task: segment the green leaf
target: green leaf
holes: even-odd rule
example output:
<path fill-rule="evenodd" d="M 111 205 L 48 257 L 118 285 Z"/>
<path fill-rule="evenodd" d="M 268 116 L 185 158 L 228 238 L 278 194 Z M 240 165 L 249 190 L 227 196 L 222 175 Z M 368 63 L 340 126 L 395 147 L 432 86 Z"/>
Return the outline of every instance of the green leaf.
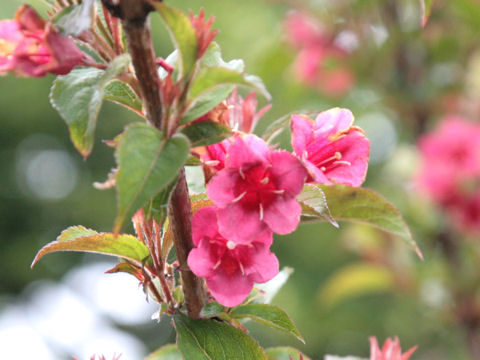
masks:
<path fill-rule="evenodd" d="M 181 123 L 185 124 L 198 118 L 205 114 L 219 104 L 229 96 L 236 86 L 233 85 L 223 85 L 216 88 L 199 96 L 198 98 L 194 100 L 194 104 L 181 119 Z"/>
<path fill-rule="evenodd" d="M 146 246 L 134 236 L 125 234 L 116 236 L 111 233 L 99 233 L 81 226 L 73 226 L 63 231 L 57 239 L 43 247 L 37 254 L 31 265 L 33 267 L 45 254 L 61 251 L 73 251 L 94 253 L 98 253 L 106 255 L 117 256 L 130 261 L 138 266 L 142 266 L 142 262 L 149 257 L 149 252 Z"/>
<path fill-rule="evenodd" d="M 244 332 L 230 325 L 218 321 L 207 319 L 192 319 L 180 313 L 174 316 L 174 321 L 177 332 L 177 345 L 182 354 L 184 359 L 193 360 L 266 360 L 266 355 L 256 341 Z"/>
<path fill-rule="evenodd" d="M 295 337 L 303 343 L 305 342 L 302 336 L 286 312 L 282 309 L 276 306 L 265 304 L 250 304 L 238 306 L 229 313 L 234 318 L 249 318 L 256 321 L 276 329 L 286 332 Z"/>
<path fill-rule="evenodd" d="M 228 137 L 232 135 L 232 130 L 228 127 L 217 122 L 209 121 L 199 121 L 201 122 L 194 123 L 188 126 L 181 130 L 182 133 L 188 137 L 193 147 L 211 145 L 219 142 Z"/>
<path fill-rule="evenodd" d="M 421 23 L 422 27 L 425 27 L 428 20 L 431 14 L 432 9 L 434 1 L 435 0 L 420 0 L 421 10 Z"/>
<path fill-rule="evenodd" d="M 330 210 L 328 206 L 327 201 L 325 194 L 322 189 L 315 185 L 309 184 L 305 184 L 303 189 L 301 193 L 297 197 L 297 199 L 300 203 L 302 207 L 302 216 L 307 217 L 319 217 L 326 221 L 330 222 L 334 226 L 338 228 L 339 226 L 338 224 L 332 216 Z"/>
<path fill-rule="evenodd" d="M 155 2 L 153 5 L 160 14 L 165 22 L 168 30 L 176 47 L 180 53 L 179 62 L 180 72 L 183 77 L 188 76 L 194 69 L 198 53 L 198 43 L 195 31 L 188 17 L 181 11 L 162 3 Z"/>
<path fill-rule="evenodd" d="M 206 317 L 215 317 L 222 313 L 227 308 L 215 301 L 212 302 L 208 303 L 203 307 L 203 308 L 201 312 L 201 316 Z"/>
<path fill-rule="evenodd" d="M 395 285 L 395 280 L 391 270 L 381 265 L 361 263 L 357 263 L 346 266 L 336 271 L 326 282 L 319 291 L 317 295 L 319 301 L 324 306 L 331 307 L 346 299 L 372 293 L 377 293 L 391 290 Z"/>
<path fill-rule="evenodd" d="M 423 259 L 422 254 L 417 244 L 413 239 L 409 228 L 399 211 L 393 205 L 380 195 L 372 190 L 356 187 L 351 187 L 343 185 L 314 185 L 320 188 L 325 195 L 331 215 L 335 220 L 342 221 L 350 221 L 364 223 L 372 225 L 380 229 L 398 236 L 414 249 L 418 256 Z"/>
<path fill-rule="evenodd" d="M 147 204 L 144 208 L 145 215 L 145 219 L 148 220 L 152 218 L 159 224 L 162 225 L 167 217 L 167 208 L 170 196 L 177 182 L 177 178 L 175 178 L 166 188 L 159 192 L 156 196 L 149 200 Z"/>
<path fill-rule="evenodd" d="M 212 91 L 220 86 L 229 85 L 243 85 L 252 88 L 270 100 L 270 95 L 265 88 L 262 82 L 258 77 L 224 67 L 207 67 L 201 69 L 193 81 L 190 89 L 189 96 L 190 102 L 203 94 Z"/>
<path fill-rule="evenodd" d="M 282 360 L 310 360 L 310 358 L 305 355 L 298 350 L 291 347 L 287 347 L 286 346 L 282 347 L 277 347 L 269 348 L 265 349 L 266 354 L 269 356 L 269 359 Z"/>
<path fill-rule="evenodd" d="M 143 107 L 141 100 L 128 84 L 118 80 L 114 80 L 108 84 L 104 90 L 104 99 L 117 103 L 137 112 L 141 112 Z"/>
<path fill-rule="evenodd" d="M 118 209 L 114 227 L 114 234 L 119 232 L 126 218 L 131 215 L 170 184 L 176 176 L 188 157 L 190 146 L 188 139 L 183 134 L 177 134 L 168 140 L 164 139 L 161 132 L 149 125 L 140 123 L 134 123 L 127 127 L 125 131 L 117 139 L 118 143 L 115 154 L 118 166 L 116 181 L 118 204 Z"/>
<path fill-rule="evenodd" d="M 53 24 L 59 29 L 62 34 L 66 35 L 70 35 L 75 37 L 81 34 L 83 31 L 88 30 L 92 27 L 93 21 L 95 14 L 95 0 L 84 0 L 79 4 L 71 5 L 65 8 L 57 14 L 55 16 L 52 20 Z"/>
<path fill-rule="evenodd" d="M 205 114 L 219 104 L 228 97 L 235 87 L 235 85 L 228 84 L 217 87 L 210 91 L 204 93 L 192 101 L 189 109 L 182 119 L 182 123 L 187 123 L 196 119 Z M 241 73 L 243 73 L 245 67 L 243 60 L 239 59 L 231 60 L 227 62 L 222 59 L 221 50 L 218 44 L 212 41 L 199 63 L 201 68 L 210 67 L 219 67 L 229 69 Z"/>
<path fill-rule="evenodd" d="M 183 359 L 180 352 L 175 344 L 170 344 L 162 347 L 158 349 L 152 353 L 147 356 L 144 360 L 181 360 Z"/>
<path fill-rule="evenodd" d="M 125 72 L 130 62 L 130 57 L 127 53 L 119 56 L 113 60 L 105 71 L 93 68 L 85 68 L 75 69 L 68 74 L 63 76 L 58 76 L 54 82 L 50 94 L 51 105 L 58 111 L 69 127 L 71 139 L 74 145 L 81 154 L 85 157 L 89 155 L 92 149 L 94 141 L 94 133 L 98 115 L 100 111 L 106 86 L 119 75 Z"/>

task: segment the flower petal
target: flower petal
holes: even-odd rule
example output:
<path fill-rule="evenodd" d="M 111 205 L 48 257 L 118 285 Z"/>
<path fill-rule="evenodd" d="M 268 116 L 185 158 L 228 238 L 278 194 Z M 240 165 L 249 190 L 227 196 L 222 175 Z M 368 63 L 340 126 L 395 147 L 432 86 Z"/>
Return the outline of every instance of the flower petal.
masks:
<path fill-rule="evenodd" d="M 233 144 L 228 149 L 225 165 L 228 168 L 244 169 L 254 165 L 266 163 L 266 156 L 270 150 L 268 146 L 264 140 L 252 134 L 242 137 L 238 136 Z"/>
<path fill-rule="evenodd" d="M 248 277 L 243 275 L 240 268 L 235 273 L 227 274 L 220 266 L 215 273 L 215 275 L 206 279 L 207 285 L 214 298 L 221 304 L 228 307 L 233 307 L 238 305 L 248 297 L 253 287 L 253 281 Z"/>
<path fill-rule="evenodd" d="M 308 144 L 313 141 L 313 121 L 306 116 L 296 115 L 292 115 L 291 126 L 291 140 L 293 149 L 297 156 L 302 157 L 303 153 L 306 149 Z"/>
<path fill-rule="evenodd" d="M 207 194 L 210 199 L 214 202 L 216 206 L 222 208 L 229 204 L 233 202 L 237 196 L 234 192 L 237 184 L 240 179 L 240 175 L 237 169 L 223 169 L 214 177 L 210 181 L 207 186 Z"/>
<path fill-rule="evenodd" d="M 193 217 L 192 222 L 193 243 L 198 247 L 202 238 L 207 238 L 213 239 L 218 233 L 217 216 L 217 208 L 213 206 L 208 206 L 201 209 L 197 211 Z"/>
<path fill-rule="evenodd" d="M 264 221 L 274 233 L 283 234 L 287 234 L 294 231 L 297 227 L 300 220 L 301 211 L 302 211 L 301 207 L 294 197 L 286 196 L 278 196 L 273 202 L 269 204 L 268 208 L 264 209 Z"/>
<path fill-rule="evenodd" d="M 238 202 L 227 205 L 225 208 L 218 210 L 218 220 L 219 232 L 227 239 L 239 244 L 244 243 L 249 243 L 259 237 L 267 239 L 267 237 L 262 235 L 263 231 L 268 231 L 268 228 L 264 222 L 260 220 L 260 214 L 259 210 L 250 210 L 245 208 Z"/>
<path fill-rule="evenodd" d="M 301 192 L 305 181 L 308 174 L 305 168 L 299 160 L 287 151 L 282 150 L 280 151 L 274 151 L 270 153 L 270 158 L 272 166 L 271 171 L 272 178 L 279 189 L 284 190 L 289 194 L 294 196 Z"/>
<path fill-rule="evenodd" d="M 315 132 L 316 136 L 328 137 L 333 134 L 344 131 L 350 128 L 354 121 L 354 117 L 351 111 L 347 109 L 337 108 L 333 108 L 328 110 L 327 110 L 320 113 L 315 120 Z"/>
<path fill-rule="evenodd" d="M 199 247 L 195 248 L 191 250 L 188 256 L 187 262 L 189 267 L 196 276 L 203 277 L 208 277 L 213 275 L 214 271 L 213 269 L 217 261 L 210 250 L 209 243 L 207 239 L 203 239 L 200 243 Z"/>
<path fill-rule="evenodd" d="M 251 280 L 257 283 L 263 283 L 268 281 L 278 274 L 279 270 L 279 263 L 277 257 L 271 251 L 270 253 L 269 247 L 264 244 L 254 242 L 253 244 L 253 248 L 250 248 L 250 254 L 249 254 L 251 263 L 249 267 L 244 269 L 248 275 Z"/>

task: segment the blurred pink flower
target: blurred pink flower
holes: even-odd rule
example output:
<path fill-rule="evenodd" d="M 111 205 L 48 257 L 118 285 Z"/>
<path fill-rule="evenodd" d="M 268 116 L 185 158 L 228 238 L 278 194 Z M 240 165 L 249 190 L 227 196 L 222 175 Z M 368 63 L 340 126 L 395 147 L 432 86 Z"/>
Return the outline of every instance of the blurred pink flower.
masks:
<path fill-rule="evenodd" d="M 418 144 L 421 156 L 421 168 L 418 178 L 420 186 L 437 202 L 445 205 L 451 202 L 455 202 L 462 185 L 480 177 L 480 124 L 471 123 L 462 118 L 455 116 L 447 116 L 436 130 L 420 138 Z"/>
<path fill-rule="evenodd" d="M 370 354 L 370 360 L 408 360 L 418 347 L 416 345 L 403 354 L 402 353 L 398 337 L 395 337 L 393 341 L 391 338 L 387 338 L 381 350 L 375 337 L 370 337 L 370 343 L 371 347 Z"/>
<path fill-rule="evenodd" d="M 302 160 L 309 172 L 311 182 L 322 184 L 341 184 L 353 186 L 360 186 L 365 179 L 368 166 L 369 154 L 369 141 L 361 129 L 353 126 L 354 118 L 349 109 L 334 108 L 320 113 L 314 121 L 306 116 L 298 115 L 293 115 L 291 124 L 292 138 L 292 144 L 295 154 Z"/>
<path fill-rule="evenodd" d="M 312 18 L 300 13 L 292 13 L 286 18 L 285 25 L 287 39 L 291 45 L 299 50 L 298 54 L 293 66 L 294 72 L 300 81 L 327 94 L 338 96 L 343 94 L 349 90 L 353 85 L 355 81 L 354 74 L 344 61 L 348 59 L 348 53 L 342 48 L 336 44 L 334 36 L 325 28 Z"/>
<path fill-rule="evenodd" d="M 260 233 L 247 244 L 238 244 L 226 238 L 219 232 L 217 222 L 217 207 L 210 206 L 202 208 L 194 215 L 192 224 L 193 240 L 196 247 L 190 253 L 188 257 L 188 264 L 193 273 L 200 277 L 206 278 L 207 285 L 214 298 L 222 305 L 232 307 L 240 304 L 250 293 L 255 283 L 263 283 L 274 277 L 279 272 L 279 264 L 275 255 L 270 252 L 269 248 L 273 240 L 271 230 Z"/>
<path fill-rule="evenodd" d="M 304 182 L 307 176 L 307 172 L 299 160 L 289 152 L 281 150 L 272 151 L 264 141 L 254 135 L 236 136 L 235 141 L 227 149 L 225 160 L 225 168 L 219 172 L 207 185 L 207 194 L 218 208 L 218 221 L 220 234 L 237 243 L 248 243 L 264 231 L 271 231 L 281 234 L 286 234 L 295 230 L 300 220 L 301 208 L 295 197 L 302 190 Z"/>
<path fill-rule="evenodd" d="M 251 133 L 254 129 L 259 119 L 271 108 L 271 103 L 265 106 L 257 112 L 257 108 L 258 104 L 257 100 L 257 96 L 255 92 L 251 92 L 243 99 L 238 93 L 236 87 L 231 96 L 226 101 L 229 112 L 229 124 L 232 129 L 246 133 Z"/>
<path fill-rule="evenodd" d="M 51 73 L 59 75 L 68 73 L 77 65 L 81 62 L 84 56 L 71 39 L 60 34 L 54 29 L 50 21 L 47 22 L 40 18 L 33 8 L 23 4 L 17 11 L 14 20 L 8 20 L 0 21 L 0 73 L 12 72 L 16 75 L 21 76 L 41 77 L 47 73 Z"/>

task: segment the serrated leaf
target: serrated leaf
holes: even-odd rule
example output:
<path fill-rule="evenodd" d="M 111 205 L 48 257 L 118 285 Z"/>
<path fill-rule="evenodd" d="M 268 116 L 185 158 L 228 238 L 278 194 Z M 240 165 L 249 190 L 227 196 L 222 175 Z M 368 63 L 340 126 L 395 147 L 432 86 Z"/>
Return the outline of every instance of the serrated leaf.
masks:
<path fill-rule="evenodd" d="M 114 80 L 108 84 L 104 90 L 104 99 L 110 101 L 117 103 L 137 112 L 141 112 L 143 107 L 142 103 L 140 99 L 128 84 L 125 83 L 118 80 Z"/>
<path fill-rule="evenodd" d="M 118 167 L 116 182 L 118 209 L 114 227 L 114 234 L 119 232 L 126 218 L 130 216 L 170 184 L 177 175 L 188 157 L 190 148 L 190 144 L 187 138 L 181 134 L 177 134 L 167 140 L 163 138 L 162 133 L 150 125 L 139 123 L 135 123 L 128 126 L 125 131 L 118 138 L 118 143 L 115 154 Z"/>
<path fill-rule="evenodd" d="M 223 85 L 201 95 L 196 99 L 194 100 L 194 104 L 181 119 L 181 123 L 184 124 L 199 118 L 211 110 L 220 103 L 224 100 L 231 94 L 235 87 L 234 85 Z"/>
<path fill-rule="evenodd" d="M 193 100 L 205 93 L 212 91 L 220 86 L 231 85 L 241 85 L 253 88 L 255 90 L 264 96 L 269 100 L 271 98 L 269 93 L 267 91 L 262 82 L 258 77 L 227 68 L 221 67 L 207 67 L 200 70 L 192 83 L 189 94 L 189 99 Z"/>
<path fill-rule="evenodd" d="M 198 43 L 194 28 L 186 14 L 179 10 L 162 3 L 155 2 L 153 5 L 160 14 L 165 22 L 168 30 L 176 47 L 180 53 L 179 62 L 180 72 L 183 78 L 184 77 L 191 73 L 194 69 L 198 53 Z"/>
<path fill-rule="evenodd" d="M 193 147 L 211 145 L 219 142 L 228 137 L 232 135 L 232 130 L 228 127 L 217 122 L 209 121 L 200 121 L 185 127 L 181 132 L 188 137 Z"/>
<path fill-rule="evenodd" d="M 302 207 L 302 217 L 319 217 L 326 221 L 330 222 L 334 227 L 338 228 L 339 226 L 335 219 L 333 218 L 329 209 L 326 196 L 322 189 L 317 186 L 310 184 L 305 184 L 303 188 L 301 193 L 297 195 L 297 199 L 300 203 Z"/>
<path fill-rule="evenodd" d="M 138 266 L 142 266 L 142 262 L 149 257 L 149 252 L 146 246 L 142 242 L 132 235 L 123 234 L 116 236 L 111 233 L 99 233 L 81 226 L 73 226 L 63 231 L 57 239 L 43 247 L 37 254 L 31 265 L 33 267 L 44 255 L 55 252 L 62 251 L 72 251 L 96 253 L 113 256 L 117 256 L 130 261 Z"/>
<path fill-rule="evenodd" d="M 127 54 L 123 54 L 114 59 L 105 71 L 93 68 L 83 68 L 75 69 L 66 75 L 58 76 L 54 82 L 50 94 L 50 98 L 52 105 L 59 113 L 69 127 L 71 139 L 77 150 L 85 157 L 89 155 L 92 149 L 94 141 L 94 133 L 96 126 L 98 115 L 100 111 L 104 96 L 104 91 L 109 82 L 113 80 L 119 75 L 125 72 L 130 62 L 130 56 Z"/>
<path fill-rule="evenodd" d="M 65 35 L 70 35 L 75 37 L 79 35 L 84 31 L 89 30 L 92 26 L 95 13 L 95 0 L 84 0 L 79 4 L 71 5 L 65 8 L 52 19 L 53 24 Z"/>
<path fill-rule="evenodd" d="M 280 360 L 310 360 L 310 358 L 305 355 L 298 350 L 291 347 L 285 347 L 277 347 L 269 348 L 265 349 L 266 354 L 269 356 L 269 359 Z"/>
<path fill-rule="evenodd" d="M 385 292 L 391 290 L 395 284 L 395 279 L 393 273 L 387 268 L 383 266 L 374 264 L 357 263 L 345 266 L 334 273 L 319 290 L 317 294 L 318 300 L 325 306 L 331 307 L 346 299 L 371 293 Z"/>
<path fill-rule="evenodd" d="M 234 318 L 249 318 L 256 321 L 276 329 L 286 332 L 295 337 L 303 343 L 305 342 L 302 336 L 286 312 L 277 306 L 265 304 L 249 304 L 239 306 L 233 309 L 229 314 Z"/>
<path fill-rule="evenodd" d="M 399 211 L 389 202 L 383 197 L 377 193 L 368 189 L 356 187 L 351 187 L 343 185 L 314 185 L 319 187 L 325 194 L 330 212 L 334 219 L 340 221 L 350 221 L 364 223 L 372 225 L 382 230 L 398 236 L 414 249 L 418 256 L 423 259 L 422 254 L 417 244 L 412 237 L 410 230 Z"/>
<path fill-rule="evenodd" d="M 178 348 L 175 344 L 170 344 L 162 347 L 158 349 L 152 353 L 147 356 L 144 360 L 183 360 L 182 356 Z"/>
<path fill-rule="evenodd" d="M 244 332 L 232 326 L 222 322 L 208 319 L 192 319 L 178 312 L 174 317 L 174 322 L 177 332 L 177 345 L 182 354 L 184 359 L 195 360 L 267 360 L 266 355 L 256 341 Z"/>
<path fill-rule="evenodd" d="M 432 9 L 434 1 L 435 0 L 420 0 L 421 12 L 421 23 L 422 27 L 425 27 L 431 14 Z"/>

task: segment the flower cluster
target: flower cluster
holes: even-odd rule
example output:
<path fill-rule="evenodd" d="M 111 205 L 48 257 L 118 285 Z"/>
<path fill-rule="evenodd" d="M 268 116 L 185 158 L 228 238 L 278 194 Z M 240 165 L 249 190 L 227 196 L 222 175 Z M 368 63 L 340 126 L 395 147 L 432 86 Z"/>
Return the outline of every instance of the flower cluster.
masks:
<path fill-rule="evenodd" d="M 75 66 L 80 64 L 85 55 L 75 46 L 73 40 L 58 33 L 53 27 L 51 21 L 45 21 L 39 17 L 35 10 L 25 4 L 16 11 L 15 19 L 0 21 L 0 74 L 11 72 L 18 76 L 40 77 L 50 73 L 59 75 L 69 73 Z"/>
<path fill-rule="evenodd" d="M 217 301 L 226 306 L 237 306 L 248 296 L 254 284 L 268 281 L 278 273 L 279 266 L 277 258 L 270 251 L 274 233 L 285 234 L 293 232 L 299 224 L 302 209 L 296 197 L 302 190 L 306 181 L 321 184 L 342 184 L 358 186 L 363 182 L 367 170 L 369 143 L 361 130 L 352 126 L 353 116 L 348 109 L 332 109 L 319 114 L 315 121 L 300 115 L 292 115 L 292 141 L 294 152 L 273 149 L 262 139 L 252 134 L 239 133 L 217 144 L 208 146 L 201 156 L 209 168 L 207 172 L 215 174 L 207 184 L 207 195 L 214 205 L 200 210 L 193 217 L 193 237 L 195 248 L 188 257 L 188 265 L 196 275 L 205 278 L 210 292 Z M 237 124 L 247 124 L 246 129 L 251 130 L 252 119 L 256 119 L 254 106 L 247 111 L 237 111 L 234 119 Z M 249 97 L 240 104 L 249 103 Z"/>
<path fill-rule="evenodd" d="M 471 123 L 461 117 L 449 116 L 444 119 L 435 131 L 420 138 L 418 146 L 420 151 L 422 164 L 418 177 L 418 182 L 422 190 L 424 190 L 430 195 L 434 202 L 443 208 L 458 228 L 468 231 L 480 232 L 480 124 Z"/>
<path fill-rule="evenodd" d="M 411 348 L 406 352 L 402 354 L 399 338 L 395 336 L 394 340 L 388 338 L 380 350 L 377 339 L 374 337 L 370 337 L 370 343 L 371 347 L 370 352 L 370 360 L 408 360 L 411 356 L 416 350 L 417 346 Z"/>
<path fill-rule="evenodd" d="M 299 51 L 294 64 L 294 71 L 300 81 L 327 94 L 336 96 L 341 95 L 348 91 L 352 86 L 354 82 L 354 73 L 346 66 L 345 61 L 348 57 L 348 52 L 340 46 L 336 44 L 334 36 L 318 22 L 304 14 L 295 12 L 290 14 L 286 20 L 285 25 L 287 39 L 290 44 Z"/>

